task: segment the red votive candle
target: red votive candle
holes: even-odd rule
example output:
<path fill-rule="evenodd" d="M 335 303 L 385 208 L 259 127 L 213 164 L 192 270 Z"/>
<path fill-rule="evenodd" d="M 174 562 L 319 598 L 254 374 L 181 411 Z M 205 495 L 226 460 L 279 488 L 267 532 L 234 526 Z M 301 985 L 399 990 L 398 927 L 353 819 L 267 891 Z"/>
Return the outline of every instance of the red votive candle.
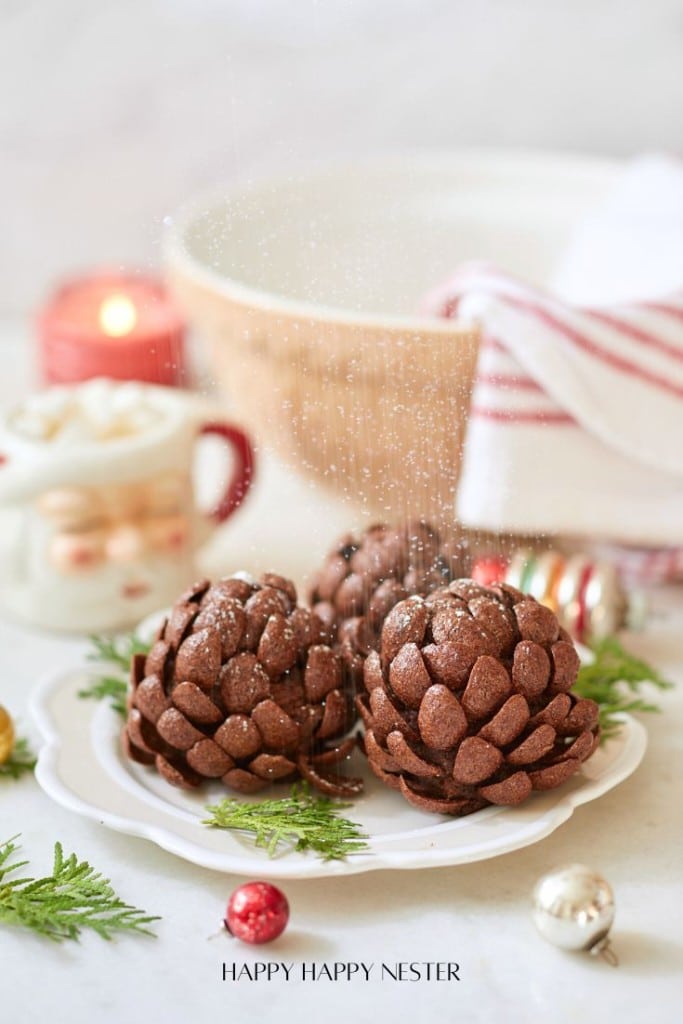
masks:
<path fill-rule="evenodd" d="M 38 318 L 38 326 L 42 371 L 45 382 L 53 384 L 78 382 L 101 376 L 117 379 L 176 386 L 186 383 L 184 359 L 184 323 L 163 285 L 153 277 L 132 274 L 103 272 L 68 282 L 57 291 Z"/>

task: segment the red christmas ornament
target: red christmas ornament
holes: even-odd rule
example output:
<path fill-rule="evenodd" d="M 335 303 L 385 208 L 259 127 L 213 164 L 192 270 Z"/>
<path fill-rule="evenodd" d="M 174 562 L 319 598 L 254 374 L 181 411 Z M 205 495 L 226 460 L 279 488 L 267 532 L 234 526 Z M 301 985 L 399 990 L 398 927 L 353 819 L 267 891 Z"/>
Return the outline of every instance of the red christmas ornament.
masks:
<path fill-rule="evenodd" d="M 502 557 L 494 556 L 480 556 L 474 560 L 471 570 L 471 576 L 478 583 L 483 586 L 489 587 L 496 583 L 505 581 L 508 568 L 508 561 Z"/>
<path fill-rule="evenodd" d="M 240 886 L 233 892 L 228 903 L 225 921 L 226 928 L 235 937 L 249 944 L 260 944 L 270 942 L 283 933 L 289 918 L 289 904 L 283 893 L 276 887 L 269 883 L 261 881 L 253 881 Z"/>

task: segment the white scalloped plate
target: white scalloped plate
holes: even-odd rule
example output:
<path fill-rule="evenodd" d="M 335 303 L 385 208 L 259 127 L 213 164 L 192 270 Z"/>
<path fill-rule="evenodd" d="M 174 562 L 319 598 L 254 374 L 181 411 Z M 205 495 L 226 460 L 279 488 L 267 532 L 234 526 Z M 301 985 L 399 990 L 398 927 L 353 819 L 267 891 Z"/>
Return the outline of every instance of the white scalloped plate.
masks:
<path fill-rule="evenodd" d="M 365 777 L 366 791 L 345 813 L 361 825 L 369 837 L 369 850 L 343 860 L 325 862 L 311 854 L 288 851 L 271 859 L 241 834 L 204 827 L 205 806 L 227 794 L 221 785 L 210 784 L 199 794 L 172 789 L 151 769 L 130 762 L 119 751 L 120 720 L 108 706 L 79 698 L 77 692 L 93 679 L 86 667 L 46 677 L 33 696 L 32 711 L 45 740 L 39 755 L 36 776 L 43 789 L 60 804 L 117 831 L 151 840 L 163 849 L 205 868 L 248 875 L 263 874 L 273 878 L 325 877 L 383 869 L 409 869 L 462 864 L 497 856 L 539 841 L 565 822 L 578 806 L 599 797 L 629 776 L 640 763 L 646 748 L 646 731 L 638 721 L 624 714 L 621 733 L 598 750 L 574 777 L 557 790 L 536 794 L 517 808 L 489 808 L 463 818 L 450 818 L 424 813 L 409 806 L 398 793 L 386 788 L 366 770 L 360 754 L 350 770 Z"/>

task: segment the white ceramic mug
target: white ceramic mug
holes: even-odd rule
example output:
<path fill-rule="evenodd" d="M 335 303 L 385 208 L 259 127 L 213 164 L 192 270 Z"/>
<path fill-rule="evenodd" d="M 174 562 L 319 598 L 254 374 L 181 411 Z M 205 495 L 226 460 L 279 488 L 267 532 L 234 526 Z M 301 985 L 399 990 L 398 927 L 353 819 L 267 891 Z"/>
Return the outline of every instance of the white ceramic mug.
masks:
<path fill-rule="evenodd" d="M 54 388 L 28 400 L 8 414 L 0 430 L 0 506 L 4 511 L 4 556 L 0 571 L 0 601 L 9 612 L 29 622 L 54 629 L 89 632 L 127 627 L 173 600 L 193 580 L 195 552 L 216 526 L 226 520 L 245 498 L 253 476 L 254 456 L 245 432 L 217 417 L 207 418 L 206 405 L 187 393 L 159 387 L 99 380 L 67 388 Z M 197 438 L 209 433 L 220 435 L 233 450 L 232 466 L 218 505 L 208 512 L 198 508 L 191 476 Z"/>

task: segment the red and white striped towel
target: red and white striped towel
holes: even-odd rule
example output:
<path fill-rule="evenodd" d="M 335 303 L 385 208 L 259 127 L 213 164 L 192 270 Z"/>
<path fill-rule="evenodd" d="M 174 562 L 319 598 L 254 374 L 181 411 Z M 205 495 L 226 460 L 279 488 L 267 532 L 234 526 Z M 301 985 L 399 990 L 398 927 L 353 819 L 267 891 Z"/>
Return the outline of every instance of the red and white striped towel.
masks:
<path fill-rule="evenodd" d="M 425 300 L 428 313 L 479 320 L 483 334 L 458 499 L 458 515 L 467 525 L 502 532 L 562 533 L 607 542 L 611 556 L 631 579 L 654 580 L 683 574 L 683 161 L 676 156 L 643 155 L 627 164 L 603 199 L 576 228 L 551 278 L 553 295 L 482 263 L 466 265 Z"/>
<path fill-rule="evenodd" d="M 683 291 L 660 300 L 612 307 L 574 308 L 548 293 L 482 263 L 462 267 L 445 286 L 428 296 L 427 305 L 432 313 L 479 322 L 483 332 L 458 499 L 458 515 L 464 524 L 496 531 L 565 533 L 646 545 L 681 545 L 683 541 Z"/>

